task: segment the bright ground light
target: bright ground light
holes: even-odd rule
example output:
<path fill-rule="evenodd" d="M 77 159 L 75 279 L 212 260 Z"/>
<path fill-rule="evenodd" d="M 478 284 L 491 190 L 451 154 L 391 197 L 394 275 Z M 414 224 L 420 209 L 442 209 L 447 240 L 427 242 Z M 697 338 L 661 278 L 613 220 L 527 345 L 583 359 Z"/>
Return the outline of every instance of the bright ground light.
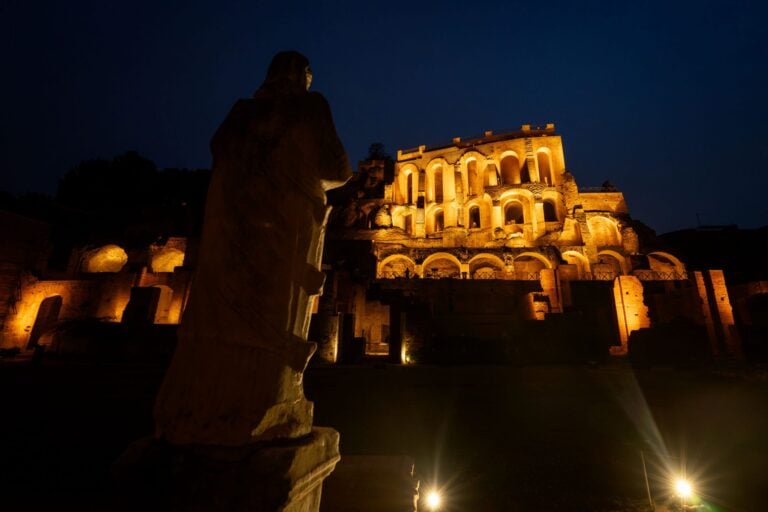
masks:
<path fill-rule="evenodd" d="M 431 510 L 437 510 L 440 505 L 442 500 L 440 494 L 436 491 L 433 490 L 428 493 L 426 500 L 427 507 Z"/>
<path fill-rule="evenodd" d="M 675 488 L 676 492 L 679 496 L 683 498 L 687 498 L 691 496 L 692 492 L 692 487 L 690 483 L 684 479 L 678 479 L 675 483 Z"/>

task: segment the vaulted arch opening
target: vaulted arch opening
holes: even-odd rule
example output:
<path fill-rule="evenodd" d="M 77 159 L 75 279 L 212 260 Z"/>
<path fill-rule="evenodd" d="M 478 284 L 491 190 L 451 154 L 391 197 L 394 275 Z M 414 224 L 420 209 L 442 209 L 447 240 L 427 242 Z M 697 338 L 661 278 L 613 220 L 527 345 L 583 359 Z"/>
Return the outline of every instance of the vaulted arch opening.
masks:
<path fill-rule="evenodd" d="M 539 173 L 539 180 L 544 183 L 548 185 L 554 185 L 552 171 L 551 158 L 549 153 L 545 150 L 540 150 L 537 154 L 537 161 Z"/>
<path fill-rule="evenodd" d="M 476 159 L 472 158 L 467 161 L 467 174 L 469 186 L 469 192 L 471 196 L 479 195 L 481 192 L 480 180 L 478 178 L 478 168 Z"/>
<path fill-rule="evenodd" d="M 504 267 L 503 263 L 498 257 L 491 255 L 478 255 L 469 262 L 469 274 L 472 279 L 504 279 Z"/>
<path fill-rule="evenodd" d="M 415 263 L 408 257 L 401 255 L 396 255 L 386 259 L 385 259 L 379 270 L 379 277 L 387 279 L 398 278 L 408 278 L 415 277 Z"/>
<path fill-rule="evenodd" d="M 520 168 L 520 161 L 516 155 L 510 154 L 501 159 L 500 168 L 503 184 L 508 185 L 519 184 L 521 183 Z"/>
<path fill-rule="evenodd" d="M 597 247 L 606 246 L 616 246 L 621 245 L 621 240 L 616 223 L 605 217 L 598 216 L 590 218 L 587 222 L 592 237 L 592 241 Z"/>
<path fill-rule="evenodd" d="M 443 179 L 443 171 L 442 166 L 436 166 L 433 172 L 433 191 L 432 196 L 434 201 L 441 204 L 444 200 Z"/>
<path fill-rule="evenodd" d="M 504 211 L 504 221 L 505 225 L 518 224 L 522 224 L 525 222 L 523 205 L 516 201 L 511 201 L 506 204 Z"/>
<path fill-rule="evenodd" d="M 438 255 L 437 256 L 428 258 L 423 265 L 423 277 L 427 278 L 440 279 L 446 278 L 453 279 L 457 279 L 461 278 L 460 267 L 459 262 L 449 256 Z"/>
<path fill-rule="evenodd" d="M 555 222 L 559 220 L 557 214 L 556 206 L 553 201 L 549 200 L 545 200 L 543 203 L 544 218 L 545 222 Z"/>
<path fill-rule="evenodd" d="M 481 218 L 480 209 L 478 205 L 474 205 L 469 208 L 468 217 L 469 222 L 468 223 L 468 228 L 478 228 L 482 227 L 481 224 Z"/>
<path fill-rule="evenodd" d="M 484 178 L 483 182 L 485 187 L 495 187 L 499 185 L 498 181 L 498 177 L 494 163 L 489 163 L 486 167 L 484 173 Z"/>

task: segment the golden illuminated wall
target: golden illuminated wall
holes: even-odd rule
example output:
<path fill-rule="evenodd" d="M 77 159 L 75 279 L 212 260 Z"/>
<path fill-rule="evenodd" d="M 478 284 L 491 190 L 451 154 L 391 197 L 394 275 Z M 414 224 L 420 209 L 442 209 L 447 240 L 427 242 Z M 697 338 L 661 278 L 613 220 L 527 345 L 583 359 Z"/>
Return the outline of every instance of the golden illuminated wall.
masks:
<path fill-rule="evenodd" d="M 734 317 L 723 271 L 719 270 L 709 270 L 705 272 L 695 272 L 694 277 L 701 300 L 702 311 L 710 340 L 713 354 L 720 355 L 739 356 L 741 352 L 740 340 L 736 331 Z"/>
<path fill-rule="evenodd" d="M 39 281 L 32 279 L 27 279 L 22 283 L 21 292 L 21 299 L 15 305 L 15 313 L 11 313 L 7 318 L 4 326 L 3 347 L 18 347 L 25 350 L 41 304 L 46 298 L 58 296 L 62 298 L 62 303 L 58 318 L 60 320 L 87 316 L 94 313 L 82 306 L 89 303 L 88 298 L 93 295 L 96 290 L 94 283 L 78 281 Z"/>
<path fill-rule="evenodd" d="M 423 146 L 399 151 L 392 191 L 393 211 L 393 224 L 415 237 L 426 237 L 452 227 L 489 230 L 503 229 L 509 232 L 524 232 L 526 239 L 533 240 L 546 232 L 545 222 L 562 221 L 566 208 L 560 191 L 565 167 L 561 138 L 554 134 L 553 124 L 544 129 L 534 129 L 527 125 L 517 133 L 496 135 L 488 131 L 482 138 L 467 140 L 456 138 L 449 144 L 434 149 Z M 524 212 L 513 227 L 504 214 L 511 200 L 517 201 Z M 551 202 L 552 218 L 546 218 L 544 202 Z"/>
<path fill-rule="evenodd" d="M 103 272 L 112 273 L 120 272 L 127 262 L 128 257 L 124 249 L 116 245 L 109 244 L 91 251 L 85 255 L 83 266 L 83 271 L 90 273 L 99 273 Z"/>
<path fill-rule="evenodd" d="M 631 333 L 636 330 L 650 326 L 650 320 L 648 314 L 648 307 L 644 302 L 642 282 L 636 276 L 620 276 L 614 280 L 614 297 L 618 322 L 619 338 L 621 342 L 621 347 L 611 347 L 611 355 L 625 355 L 628 351 L 628 340 Z"/>
<path fill-rule="evenodd" d="M 485 133 L 481 138 L 457 139 L 436 147 L 419 146 L 398 151 L 393 180 L 385 184 L 383 197 L 359 199 L 359 210 L 367 212 L 384 211 L 391 224 L 377 224 L 374 229 L 356 229 L 352 240 L 370 240 L 377 262 L 376 279 L 447 279 L 536 281 L 541 291 L 525 292 L 519 299 L 526 318 L 544 320 L 547 314 L 559 314 L 574 303 L 577 286 L 571 282 L 595 280 L 614 283 L 614 303 L 617 319 L 615 339 L 622 343 L 612 353 L 625 356 L 630 332 L 650 326 L 649 309 L 688 313 L 685 317 L 701 322 L 698 306 L 689 301 L 692 288 L 678 284 L 688 278 L 684 264 L 670 253 L 641 254 L 639 237 L 622 193 L 609 184 L 580 190 L 573 175 L 566 168 L 562 141 L 551 124 L 542 129 L 525 126 L 518 132 L 502 134 Z M 728 352 L 739 346 L 733 330 L 733 316 L 722 276 L 707 274 L 709 292 L 703 291 L 704 296 L 718 297 L 707 324 L 711 332 L 713 322 L 721 324 Z M 367 337 L 390 319 L 369 314 L 365 309 L 372 304 L 361 295 L 354 301 L 358 318 L 355 335 Z M 687 293 L 656 293 L 661 287 L 656 283 L 649 288 L 649 304 L 645 304 L 643 288 L 645 282 L 668 281 L 667 290 L 687 289 Z M 404 329 L 402 359 L 406 360 L 411 349 Z M 669 298 L 674 304 L 660 303 Z"/>
<path fill-rule="evenodd" d="M 163 249 L 152 256 L 151 263 L 151 268 L 153 272 L 174 272 L 175 268 L 183 266 L 185 254 L 181 250 L 171 248 L 169 249 Z"/>

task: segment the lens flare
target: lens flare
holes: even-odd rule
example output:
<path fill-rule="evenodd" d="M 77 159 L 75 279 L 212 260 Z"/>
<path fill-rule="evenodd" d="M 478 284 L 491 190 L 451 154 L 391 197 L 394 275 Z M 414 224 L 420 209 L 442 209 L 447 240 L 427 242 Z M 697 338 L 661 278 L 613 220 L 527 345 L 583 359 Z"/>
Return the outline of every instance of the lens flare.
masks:
<path fill-rule="evenodd" d="M 690 482 L 684 479 L 680 478 L 675 481 L 675 491 L 679 497 L 686 499 L 690 498 L 693 492 L 692 486 Z"/>
<path fill-rule="evenodd" d="M 429 510 L 438 510 L 442 502 L 442 498 L 440 494 L 436 490 L 432 490 L 427 494 L 426 501 L 427 506 Z"/>

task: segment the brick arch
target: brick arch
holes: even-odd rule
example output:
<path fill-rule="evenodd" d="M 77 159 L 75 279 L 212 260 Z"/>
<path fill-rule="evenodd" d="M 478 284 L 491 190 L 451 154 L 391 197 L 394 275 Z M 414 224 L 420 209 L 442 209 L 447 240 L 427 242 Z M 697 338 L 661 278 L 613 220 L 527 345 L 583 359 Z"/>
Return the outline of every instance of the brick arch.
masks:
<path fill-rule="evenodd" d="M 598 252 L 598 257 L 605 255 L 612 257 L 618 261 L 622 275 L 628 275 L 630 270 L 629 263 L 625 257 L 619 253 L 615 251 L 611 250 L 603 250 Z"/>
<path fill-rule="evenodd" d="M 617 222 L 604 216 L 595 216 L 589 218 L 587 222 L 592 239 L 593 244 L 599 247 L 610 246 L 620 246 L 622 239 L 618 227 Z"/>
<path fill-rule="evenodd" d="M 584 273 L 590 272 L 591 267 L 588 258 L 582 254 L 576 251 L 564 251 L 561 255 L 566 262 L 570 263 L 569 258 L 575 258 L 578 262 L 579 270 L 579 274 L 580 278 Z"/>
<path fill-rule="evenodd" d="M 499 159 L 499 168 L 501 176 L 502 185 L 512 185 L 521 183 L 521 172 L 524 161 L 516 151 L 511 150 L 507 150 L 502 152 Z"/>
<path fill-rule="evenodd" d="M 468 195 L 482 195 L 484 190 L 483 181 L 488 157 L 476 150 L 472 149 L 467 151 L 459 158 L 458 162 L 463 176 L 467 183 L 468 189 Z M 475 163 L 473 168 L 472 164 L 473 160 Z"/>
<path fill-rule="evenodd" d="M 434 233 L 440 231 L 445 228 L 445 209 L 442 204 L 433 204 L 425 210 L 425 217 L 426 221 L 425 230 L 427 234 Z M 443 223 L 440 230 L 436 224 L 436 220 L 439 213 L 443 215 Z"/>
<path fill-rule="evenodd" d="M 469 274 L 472 279 L 486 279 L 491 278 L 500 279 L 505 269 L 504 261 L 496 255 L 488 253 L 481 253 L 476 255 L 469 260 Z M 482 272 L 485 269 L 489 269 L 490 272 Z M 495 274 L 491 277 L 491 273 Z M 478 274 L 480 270 L 482 273 Z"/>
<path fill-rule="evenodd" d="M 658 270 L 653 268 L 653 265 L 650 260 L 652 256 L 656 256 L 661 259 L 665 259 L 669 261 L 674 267 L 674 272 L 681 273 L 685 272 L 685 265 L 676 257 L 666 252 L 660 251 L 655 251 L 647 254 L 649 261 L 652 270 Z"/>
<path fill-rule="evenodd" d="M 461 261 L 455 256 L 446 252 L 438 252 L 429 255 L 423 262 L 421 266 L 422 270 L 422 276 L 428 276 L 431 269 L 430 265 L 437 261 L 446 260 L 452 263 L 455 267 L 455 272 L 459 277 L 461 274 Z"/>
<path fill-rule="evenodd" d="M 514 261 L 522 257 L 532 257 L 540 261 L 545 265 L 547 269 L 552 269 L 553 266 L 551 261 L 547 258 L 541 254 L 533 252 L 523 252 L 514 257 Z"/>
<path fill-rule="evenodd" d="M 490 198 L 486 193 L 483 196 L 474 198 L 466 203 L 464 207 L 464 218 L 466 228 L 472 228 L 472 208 L 477 207 L 479 211 L 479 222 L 477 227 L 482 228 L 486 228 L 491 226 L 491 214 L 492 202 Z"/>
<path fill-rule="evenodd" d="M 550 148 L 543 147 L 536 150 L 536 160 L 539 177 L 539 181 L 553 186 L 557 184 L 557 180 L 554 169 L 552 154 Z"/>
<path fill-rule="evenodd" d="M 448 183 L 453 184 L 452 177 L 453 166 L 448 164 L 444 157 L 436 157 L 429 161 L 425 168 L 426 170 L 426 182 L 425 187 L 427 191 L 427 201 L 441 203 L 446 200 L 451 200 L 455 195 L 453 186 L 447 187 Z M 440 168 L 440 178 L 438 183 L 436 171 Z"/>
<path fill-rule="evenodd" d="M 403 254 L 393 254 L 383 259 L 378 266 L 377 276 L 380 278 L 393 277 L 405 277 L 405 270 L 408 269 L 408 276 L 415 276 L 417 266 L 413 259 Z M 398 264 L 392 264 L 396 262 Z"/>
<path fill-rule="evenodd" d="M 398 227 L 405 230 L 405 217 L 412 214 L 411 208 L 404 206 L 395 206 L 390 209 L 390 214 L 392 218 L 392 224 L 394 227 Z"/>
<path fill-rule="evenodd" d="M 398 204 L 415 204 L 418 192 L 418 180 L 419 168 L 414 164 L 410 163 L 404 165 L 398 169 L 397 182 L 397 193 L 395 199 Z"/>

